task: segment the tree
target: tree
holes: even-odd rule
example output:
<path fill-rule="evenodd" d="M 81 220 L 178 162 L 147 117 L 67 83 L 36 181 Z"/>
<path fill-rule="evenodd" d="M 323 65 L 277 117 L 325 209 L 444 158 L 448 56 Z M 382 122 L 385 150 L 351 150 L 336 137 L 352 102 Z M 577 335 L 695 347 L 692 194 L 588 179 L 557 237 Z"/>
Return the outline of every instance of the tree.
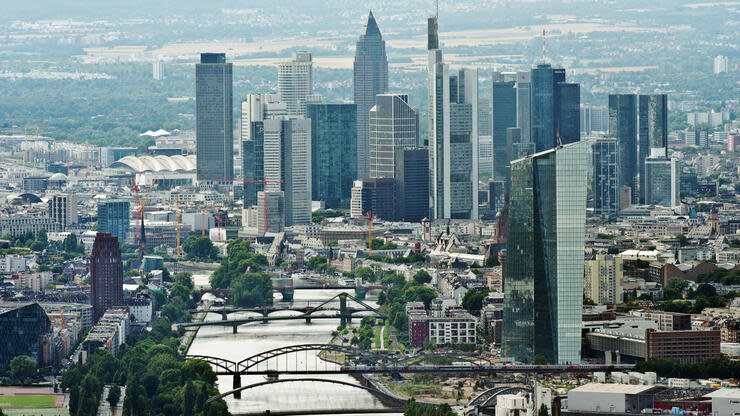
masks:
<path fill-rule="evenodd" d="M 63 241 L 62 246 L 63 251 L 70 253 L 76 253 L 81 252 L 80 247 L 79 249 L 76 236 L 74 233 L 70 233 Z"/>
<path fill-rule="evenodd" d="M 212 261 L 217 260 L 219 252 L 210 239 L 206 237 L 195 236 L 191 235 L 185 241 L 182 246 L 183 249 L 190 258 L 206 261 Z"/>
<path fill-rule="evenodd" d="M 24 355 L 20 355 L 15 357 L 10 361 L 9 366 L 10 371 L 9 371 L 11 378 L 19 381 L 24 384 L 30 378 L 36 374 L 36 361 L 29 357 Z"/>
<path fill-rule="evenodd" d="M 539 408 L 537 416 L 550 416 L 550 414 L 548 410 L 548 408 L 545 404 L 541 404 L 540 408 Z"/>
<path fill-rule="evenodd" d="M 107 400 L 110 405 L 112 409 L 116 407 L 120 399 L 121 391 L 120 387 L 117 385 L 113 385 L 113 386 L 109 388 L 108 394 L 107 396 Z"/>
<path fill-rule="evenodd" d="M 678 241 L 680 246 L 683 247 L 689 245 L 689 241 L 687 237 L 683 234 L 679 234 L 675 237 Z"/>
<path fill-rule="evenodd" d="M 493 253 L 493 252 L 487 256 L 485 260 L 485 267 L 490 267 L 499 266 L 500 264 L 499 260 L 498 259 L 498 252 Z"/>
<path fill-rule="evenodd" d="M 470 288 L 465 294 L 462 300 L 462 306 L 472 314 L 477 315 L 480 311 L 482 309 L 483 301 L 486 297 L 488 293 L 488 290 L 480 290 L 477 288 Z"/>
<path fill-rule="evenodd" d="M 420 270 L 414 274 L 413 279 L 414 283 L 418 285 L 423 285 L 421 284 L 429 283 L 432 281 L 432 277 L 429 273 L 424 270 Z"/>
<path fill-rule="evenodd" d="M 531 362 L 531 364 L 536 365 L 543 365 L 547 364 L 547 359 L 544 355 L 540 354 L 536 354 L 533 358 Z"/>
<path fill-rule="evenodd" d="M 196 390 L 192 381 L 188 381 L 184 389 L 183 393 L 182 412 L 183 416 L 193 416 L 195 409 Z"/>
<path fill-rule="evenodd" d="M 76 385 L 71 388 L 70 392 L 69 403 L 69 409 L 70 415 L 75 416 L 77 413 L 79 406 L 79 389 Z"/>

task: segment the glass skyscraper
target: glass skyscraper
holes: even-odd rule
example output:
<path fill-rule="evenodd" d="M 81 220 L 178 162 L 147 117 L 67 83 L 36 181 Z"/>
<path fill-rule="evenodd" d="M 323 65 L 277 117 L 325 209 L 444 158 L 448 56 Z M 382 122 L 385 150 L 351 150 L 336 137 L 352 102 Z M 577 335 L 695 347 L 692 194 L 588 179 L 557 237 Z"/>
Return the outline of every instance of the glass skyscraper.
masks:
<path fill-rule="evenodd" d="M 125 241 L 130 227 L 130 201 L 121 199 L 112 199 L 108 200 L 99 200 L 97 208 L 98 222 L 98 232 L 109 233 L 117 237 L 119 241 Z"/>
<path fill-rule="evenodd" d="M 509 173 L 508 174 L 509 163 L 512 158 L 511 149 L 511 143 L 507 143 L 507 129 L 515 127 L 517 122 L 516 103 L 517 99 L 515 85 L 513 81 L 505 82 L 493 82 L 492 100 L 493 116 L 493 179 L 508 181 Z"/>
<path fill-rule="evenodd" d="M 560 136 L 560 144 L 572 143 L 580 140 L 580 89 L 579 84 L 567 83 L 564 68 L 554 68 L 548 64 L 540 64 L 531 70 L 531 141 L 535 143 L 536 152 L 541 152 L 557 146 L 557 137 Z"/>
<path fill-rule="evenodd" d="M 197 181 L 210 181 L 233 178 L 233 125 L 232 80 L 232 63 L 226 63 L 225 53 L 202 53 L 200 64 L 196 64 L 196 139 L 197 161 Z"/>
<path fill-rule="evenodd" d="M 396 150 L 395 161 L 395 213 L 396 219 L 408 222 L 418 222 L 429 215 L 429 161 L 427 148 L 402 148 Z"/>
<path fill-rule="evenodd" d="M 582 308 L 588 143 L 578 142 L 546 151 L 514 161 L 511 166 L 511 187 L 509 204 L 506 272 L 504 278 L 505 292 L 502 345 L 502 356 L 508 361 L 529 362 L 538 354 L 545 356 L 550 363 L 580 363 Z"/>
<path fill-rule="evenodd" d="M 635 186 L 635 182 L 638 170 L 637 161 L 637 97 L 632 94 L 613 94 L 609 96 L 609 125 L 608 130 L 609 137 L 617 138 L 618 146 L 619 175 L 618 186 L 619 188 L 626 186 L 631 188 L 633 197 L 637 194 Z"/>
<path fill-rule="evenodd" d="M 610 138 L 603 138 L 595 141 L 592 148 L 593 168 L 593 179 L 592 188 L 594 197 L 593 202 L 594 213 L 607 218 L 615 217 L 618 213 L 619 209 L 619 188 L 617 184 L 618 178 L 618 144 L 616 139 Z"/>
<path fill-rule="evenodd" d="M 292 61 L 280 63 L 278 66 L 278 91 L 282 101 L 286 103 L 288 114 L 305 116 L 306 112 L 307 98 L 313 93 L 312 84 L 312 56 L 310 52 L 301 51 L 295 53 Z"/>
<path fill-rule="evenodd" d="M 356 140 L 357 134 L 357 108 L 355 104 L 308 104 L 308 112 L 311 128 L 312 200 L 325 201 L 325 207 L 336 209 L 340 208 L 348 209 L 350 205 L 351 191 L 354 181 L 357 176 Z"/>
<path fill-rule="evenodd" d="M 416 109 L 408 104 L 408 95 L 392 94 L 379 94 L 376 99 L 376 104 L 369 112 L 370 166 L 370 178 L 394 178 L 397 150 L 416 147 L 418 143 L 418 113 Z"/>
<path fill-rule="evenodd" d="M 388 92 L 388 63 L 385 48 L 385 43 L 372 13 L 370 11 L 364 33 L 360 37 L 356 45 L 356 53 L 354 63 L 354 100 L 357 107 L 357 135 L 356 139 L 357 169 L 359 179 L 369 177 L 370 152 L 369 133 L 369 111 L 376 103 L 376 95 Z"/>
<path fill-rule="evenodd" d="M 667 95 L 663 94 L 657 94 L 653 95 L 639 95 L 639 146 L 638 165 L 641 181 L 639 197 L 640 203 L 646 203 L 645 195 L 647 194 L 646 183 L 645 160 L 653 155 L 667 158 L 668 146 Z"/>

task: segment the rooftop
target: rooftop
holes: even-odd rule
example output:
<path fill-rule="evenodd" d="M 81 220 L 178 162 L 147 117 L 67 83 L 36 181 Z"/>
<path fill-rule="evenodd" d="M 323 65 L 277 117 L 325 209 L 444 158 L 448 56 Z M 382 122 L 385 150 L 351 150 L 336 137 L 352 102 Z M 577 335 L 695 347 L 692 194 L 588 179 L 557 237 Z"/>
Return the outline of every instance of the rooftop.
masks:
<path fill-rule="evenodd" d="M 647 391 L 653 388 L 655 386 L 641 385 L 632 385 L 611 383 L 607 384 L 595 383 L 589 383 L 571 390 L 571 392 L 588 393 L 600 393 L 623 394 L 639 394 Z"/>

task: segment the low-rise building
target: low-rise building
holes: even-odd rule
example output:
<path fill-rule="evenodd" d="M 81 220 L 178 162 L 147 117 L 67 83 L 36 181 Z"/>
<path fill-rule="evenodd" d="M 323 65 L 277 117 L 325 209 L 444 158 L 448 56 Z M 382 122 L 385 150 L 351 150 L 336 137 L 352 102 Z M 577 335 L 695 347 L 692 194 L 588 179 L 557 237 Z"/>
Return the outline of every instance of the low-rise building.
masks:
<path fill-rule="evenodd" d="M 443 308 L 441 299 L 434 299 L 429 315 L 425 311 L 423 305 L 418 302 L 408 302 L 406 308 L 409 331 L 409 339 L 414 347 L 422 347 L 429 340 L 438 346 L 447 345 L 476 344 L 476 318 L 463 309 L 454 307 Z"/>

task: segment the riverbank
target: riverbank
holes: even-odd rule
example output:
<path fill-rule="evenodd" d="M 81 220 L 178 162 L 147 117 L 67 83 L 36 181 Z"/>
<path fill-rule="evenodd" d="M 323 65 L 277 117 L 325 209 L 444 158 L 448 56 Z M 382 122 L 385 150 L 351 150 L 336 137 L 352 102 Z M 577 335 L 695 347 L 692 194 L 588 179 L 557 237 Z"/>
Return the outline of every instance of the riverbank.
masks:
<path fill-rule="evenodd" d="M 185 333 L 181 339 L 179 349 L 182 355 L 186 356 L 200 328 L 200 327 L 185 328 Z M 198 309 L 203 309 L 203 311 L 198 313 L 192 317 L 191 322 L 203 322 L 205 319 L 213 303 L 211 299 L 201 299 Z"/>

